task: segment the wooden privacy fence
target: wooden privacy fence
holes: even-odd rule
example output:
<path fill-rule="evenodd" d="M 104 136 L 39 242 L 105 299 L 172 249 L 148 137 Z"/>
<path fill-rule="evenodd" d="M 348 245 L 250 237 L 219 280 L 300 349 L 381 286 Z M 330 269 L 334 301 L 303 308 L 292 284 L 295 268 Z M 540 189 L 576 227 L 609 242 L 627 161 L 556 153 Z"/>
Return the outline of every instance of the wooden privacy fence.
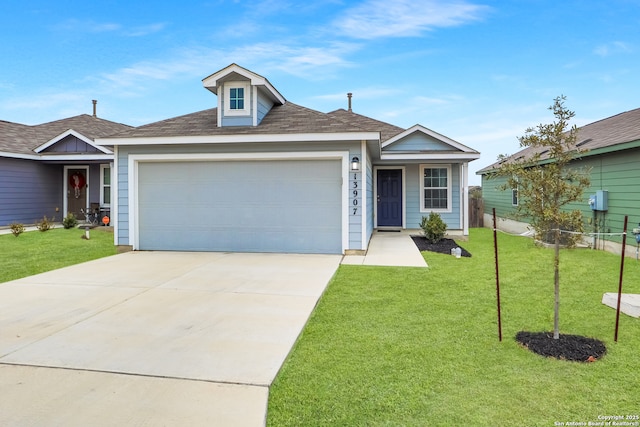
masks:
<path fill-rule="evenodd" d="M 483 221 L 484 211 L 484 203 L 483 199 L 471 198 L 469 201 L 469 227 L 474 228 L 483 227 L 484 225 Z"/>

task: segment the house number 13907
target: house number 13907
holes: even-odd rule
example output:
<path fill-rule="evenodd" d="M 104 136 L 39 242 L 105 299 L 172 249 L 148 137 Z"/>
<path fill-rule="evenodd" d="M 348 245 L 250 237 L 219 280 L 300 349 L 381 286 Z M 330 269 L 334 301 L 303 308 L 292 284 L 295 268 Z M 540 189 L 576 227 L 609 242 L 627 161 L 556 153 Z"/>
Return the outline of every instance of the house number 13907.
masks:
<path fill-rule="evenodd" d="M 359 200 L 358 202 L 359 189 L 358 174 L 353 174 L 352 189 L 352 212 L 353 216 L 358 214 L 358 210 Z"/>

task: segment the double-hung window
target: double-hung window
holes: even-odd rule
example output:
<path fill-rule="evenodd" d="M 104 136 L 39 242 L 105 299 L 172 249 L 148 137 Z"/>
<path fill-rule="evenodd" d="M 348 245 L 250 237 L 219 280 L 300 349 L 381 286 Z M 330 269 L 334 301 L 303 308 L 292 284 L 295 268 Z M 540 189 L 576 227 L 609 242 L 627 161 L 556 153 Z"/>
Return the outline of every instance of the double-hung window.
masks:
<path fill-rule="evenodd" d="M 451 165 L 420 165 L 421 187 L 421 212 L 451 212 Z"/>

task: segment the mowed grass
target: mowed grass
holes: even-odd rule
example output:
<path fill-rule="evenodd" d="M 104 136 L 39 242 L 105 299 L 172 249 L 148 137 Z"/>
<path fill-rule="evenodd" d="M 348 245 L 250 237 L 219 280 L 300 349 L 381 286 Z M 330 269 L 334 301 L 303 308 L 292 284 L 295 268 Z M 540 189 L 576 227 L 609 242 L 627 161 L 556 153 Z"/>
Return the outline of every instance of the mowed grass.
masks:
<path fill-rule="evenodd" d="M 59 268 L 115 254 L 116 250 L 111 229 L 97 227 L 90 231 L 90 240 L 81 239 L 85 232 L 84 229 L 70 229 L 56 228 L 45 232 L 35 231 L 26 232 L 17 237 L 10 234 L 0 235 L 0 283 Z"/>
<path fill-rule="evenodd" d="M 586 335 L 606 342 L 608 354 L 593 364 L 546 359 L 520 347 L 513 338 L 519 330 L 548 331 L 553 329 L 553 291 L 552 250 L 536 247 L 530 239 L 499 234 L 503 340 L 498 342 L 495 273 L 492 232 L 487 229 L 472 229 L 469 242 L 459 242 L 474 255 L 469 259 L 424 252 L 429 269 L 346 266 L 340 267 L 271 388 L 267 422 L 271 426 L 551 426 L 557 423 L 599 421 L 598 416 L 640 414 L 640 320 L 621 314 L 618 343 L 614 342 L 615 310 L 600 304 L 603 292 L 617 292 L 620 257 L 609 253 L 580 249 L 561 251 L 560 333 Z M 627 257 L 623 292 L 640 294 L 640 263 Z"/>

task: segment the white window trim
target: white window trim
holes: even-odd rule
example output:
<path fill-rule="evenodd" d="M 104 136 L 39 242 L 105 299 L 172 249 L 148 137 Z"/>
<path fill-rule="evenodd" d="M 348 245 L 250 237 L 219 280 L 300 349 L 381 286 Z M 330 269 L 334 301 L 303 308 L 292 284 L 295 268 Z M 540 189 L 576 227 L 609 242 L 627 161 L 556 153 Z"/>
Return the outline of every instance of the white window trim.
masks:
<path fill-rule="evenodd" d="M 452 212 L 452 185 L 451 172 L 452 168 L 450 164 L 420 164 L 419 172 L 420 188 L 420 212 L 423 213 L 433 212 L 436 213 L 448 213 Z M 439 208 L 441 209 L 424 208 L 424 192 L 425 188 L 424 183 L 424 170 L 431 168 L 440 168 L 438 169 L 447 168 L 447 208 L 445 209 Z"/>
<path fill-rule="evenodd" d="M 224 116 L 246 116 L 250 115 L 251 98 L 250 85 L 248 82 L 227 82 L 224 86 L 224 103 L 225 109 Z M 244 88 L 244 109 L 231 109 L 230 100 L 230 90 L 237 88 Z"/>
<path fill-rule="evenodd" d="M 111 190 L 111 194 L 113 194 L 113 178 L 111 166 L 110 164 L 101 164 L 100 167 L 100 206 L 105 207 L 111 207 L 111 200 L 104 200 L 104 189 L 105 185 L 104 180 L 104 170 L 108 168 L 110 169 L 111 179 L 111 183 L 108 185 Z"/>
<path fill-rule="evenodd" d="M 511 195 L 511 202 L 512 206 L 519 206 L 519 191 L 517 187 L 516 188 L 512 188 Z M 514 198 L 515 200 L 516 203 L 514 203 Z M 515 194 L 515 199 L 514 197 Z"/>

